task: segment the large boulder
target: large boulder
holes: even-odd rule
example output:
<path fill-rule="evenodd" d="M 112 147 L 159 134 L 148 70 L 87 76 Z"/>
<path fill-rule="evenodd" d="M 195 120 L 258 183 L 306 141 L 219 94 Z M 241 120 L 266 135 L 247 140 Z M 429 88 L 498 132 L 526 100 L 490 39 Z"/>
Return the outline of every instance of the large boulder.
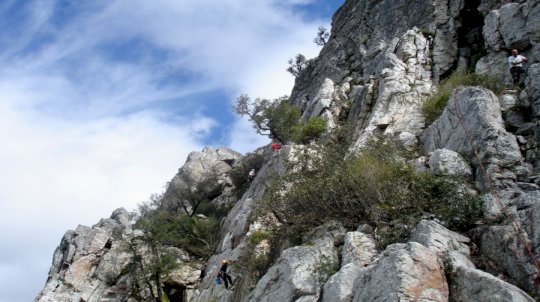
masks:
<path fill-rule="evenodd" d="M 464 156 L 468 162 L 471 162 L 476 170 L 476 177 L 483 190 L 488 191 L 489 181 L 493 184 L 492 188 L 505 189 L 514 187 L 516 181 L 527 177 L 530 169 L 523 161 L 520 149 L 515 136 L 505 130 L 498 98 L 489 90 L 479 87 L 458 87 L 449 98 L 448 103 L 440 117 L 427 129 L 422 137 L 425 151 L 430 152 L 443 148 L 455 151 Z M 486 179 L 489 174 L 490 180 Z"/>
<path fill-rule="evenodd" d="M 422 220 L 416 227 L 411 234 L 408 242 L 417 242 L 439 253 L 443 253 L 450 250 L 458 251 L 466 255 L 470 255 L 470 250 L 467 244 L 471 241 L 469 238 L 449 230 L 434 221 L 426 220 Z"/>
<path fill-rule="evenodd" d="M 354 294 L 354 286 L 357 276 L 360 274 L 361 270 L 355 263 L 350 263 L 345 265 L 325 283 L 323 293 L 323 302 L 349 302 L 353 300 Z"/>
<path fill-rule="evenodd" d="M 453 301 L 471 301 L 488 302 L 495 301 L 500 302 L 509 301 L 530 302 L 536 301 L 520 289 L 486 272 L 476 269 L 474 265 L 462 254 L 456 251 L 451 251 L 445 254 L 445 261 L 448 271 L 447 276 L 449 276 L 450 292 Z"/>
<path fill-rule="evenodd" d="M 374 239 L 369 235 L 359 232 L 348 232 L 345 236 L 345 240 L 342 249 L 342 267 L 350 263 L 354 263 L 359 267 L 363 267 L 368 265 L 373 261 L 377 254 L 376 243 Z"/>
<path fill-rule="evenodd" d="M 534 191 L 523 195 L 518 199 L 514 207 L 521 210 L 520 211 L 512 213 L 513 221 L 507 221 L 501 225 L 490 226 L 483 229 L 479 238 L 480 242 L 480 250 L 483 255 L 495 263 L 507 273 L 520 287 L 532 292 L 540 294 L 540 290 L 537 286 L 538 271 L 533 261 L 539 262 L 538 254 L 540 251 L 540 218 L 540 192 Z"/>
<path fill-rule="evenodd" d="M 446 175 L 459 176 L 467 178 L 472 178 L 472 172 L 471 168 L 459 153 L 451 150 L 445 149 L 437 149 L 429 154 L 429 158 L 428 160 L 429 166 L 432 172 L 437 175 Z"/>
<path fill-rule="evenodd" d="M 172 179 L 164 194 L 163 205 L 166 208 L 183 203 L 189 208 L 190 203 L 183 192 L 194 192 L 195 190 L 207 196 L 211 199 L 218 196 L 228 187 L 233 185 L 231 180 L 229 174 L 234 164 L 242 158 L 241 154 L 227 148 L 218 148 L 206 147 L 200 152 L 191 152 L 188 157 L 184 165 L 180 168 L 178 172 Z"/>
<path fill-rule="evenodd" d="M 509 3 L 514 2 L 514 0 L 481 0 L 479 5 L 477 9 L 478 9 L 478 11 L 482 13 L 482 15 L 486 16 L 490 11 L 498 9 L 503 5 Z"/>
<path fill-rule="evenodd" d="M 81 300 L 91 302 L 103 301 L 110 292 L 117 292 L 119 299 L 127 299 L 127 292 L 109 284 L 112 279 L 118 279 L 120 273 L 129 260 L 112 237 L 113 230 L 117 227 L 129 228 L 131 224 L 128 212 L 124 209 L 119 209 L 114 211 L 110 218 L 102 220 L 94 226 L 90 227 L 80 225 L 73 231 L 67 231 L 60 244 L 54 252 L 53 261 L 45 287 L 36 298 L 35 302 L 68 302 Z"/>
<path fill-rule="evenodd" d="M 321 287 L 335 270 L 339 264 L 339 258 L 332 239 L 328 237 L 324 237 L 315 241 L 312 245 L 299 246 L 288 249 L 284 251 L 276 262 L 258 282 L 255 288 L 250 294 L 248 298 L 249 301 L 317 301 L 321 294 Z"/>
<path fill-rule="evenodd" d="M 487 15 L 485 19 L 485 24 L 483 33 L 486 44 L 490 50 L 498 51 L 502 49 L 510 49 L 514 48 L 523 49 L 527 48 L 533 43 L 536 38 L 531 34 L 540 28 L 540 8 L 537 1 L 532 0 L 520 1 L 522 3 L 508 3 L 496 10 L 491 10 Z"/>
<path fill-rule="evenodd" d="M 362 270 L 357 278 L 354 288 L 355 293 L 353 301 L 357 302 L 368 301 L 448 301 L 449 295 L 445 274 L 442 264 L 436 252 L 416 242 L 412 242 L 405 244 L 395 244 L 388 246 L 379 259 L 372 265 Z"/>
<path fill-rule="evenodd" d="M 450 274 L 451 278 L 451 288 L 452 300 L 457 301 L 497 302 L 504 302 L 508 301 L 517 302 L 532 302 L 536 301 L 520 289 L 490 274 L 477 269 L 462 267 L 458 267 Z"/>

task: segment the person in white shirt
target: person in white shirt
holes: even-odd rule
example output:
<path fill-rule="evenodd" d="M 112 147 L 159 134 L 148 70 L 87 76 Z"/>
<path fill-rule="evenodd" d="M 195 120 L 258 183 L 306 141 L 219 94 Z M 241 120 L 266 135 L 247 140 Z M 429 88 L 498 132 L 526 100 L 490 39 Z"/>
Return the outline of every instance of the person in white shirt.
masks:
<path fill-rule="evenodd" d="M 250 182 L 255 178 L 256 174 L 255 169 L 251 169 L 248 174 L 248 181 Z"/>
<path fill-rule="evenodd" d="M 508 62 L 514 86 L 518 85 L 520 81 L 522 73 L 523 74 L 524 73 L 523 64 L 527 62 L 528 60 L 525 56 L 519 55 L 517 49 L 512 49 L 511 53 L 512 55 L 508 58 Z"/>

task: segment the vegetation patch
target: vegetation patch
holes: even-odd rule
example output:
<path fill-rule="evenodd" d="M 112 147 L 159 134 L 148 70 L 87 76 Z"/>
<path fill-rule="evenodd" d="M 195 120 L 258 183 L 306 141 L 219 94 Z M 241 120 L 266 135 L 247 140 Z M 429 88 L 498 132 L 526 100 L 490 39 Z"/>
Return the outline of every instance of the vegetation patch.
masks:
<path fill-rule="evenodd" d="M 219 221 L 226 215 L 227 211 L 216 206 L 205 200 L 200 202 L 193 212 L 181 214 L 170 210 L 163 206 L 163 196 L 153 196 L 150 201 L 142 204 L 134 214 L 135 220 L 132 233 L 126 234 L 124 230 L 120 228 L 115 229 L 113 235 L 120 244 L 122 250 L 129 256 L 128 263 L 120 274 L 107 276 L 107 283 L 115 283 L 119 276 L 128 276 L 131 293 L 131 298 L 137 301 L 166 301 L 162 287 L 163 283 L 178 266 L 177 262 L 183 252 L 199 258 L 209 258 L 214 252 L 220 240 L 220 228 Z"/>
<path fill-rule="evenodd" d="M 454 89 L 460 86 L 482 86 L 492 91 L 496 94 L 499 94 L 503 88 L 501 81 L 495 78 L 484 75 L 480 75 L 475 73 L 465 72 L 455 72 L 446 79 L 441 81 L 437 87 L 437 91 L 428 98 L 423 105 L 422 112 L 427 124 L 430 124 L 436 120 L 441 114 L 446 106 L 448 100 Z"/>
<path fill-rule="evenodd" d="M 420 32 L 424 37 L 429 38 L 433 38 L 435 36 L 435 32 L 432 31 L 428 29 L 424 28 L 420 28 L 419 30 L 418 28 L 418 32 Z"/>
<path fill-rule="evenodd" d="M 445 176 L 437 176 L 427 172 L 417 172 L 405 159 L 407 155 L 401 152 L 393 142 L 378 140 L 358 154 L 345 156 L 344 148 L 330 146 L 320 150 L 323 155 L 313 159 L 309 169 L 296 169 L 297 172 L 273 180 L 254 213 L 263 219 L 269 215 L 278 220 L 283 227 L 276 233 L 287 234 L 304 234 L 315 227 L 330 221 L 341 221 L 348 229 L 355 229 L 359 224 L 367 223 L 375 227 L 382 246 L 395 242 L 403 241 L 409 234 L 411 229 L 422 219 L 428 217 L 436 218 L 444 224 L 454 230 L 467 230 L 481 214 L 481 198 L 465 186 L 465 181 L 457 178 Z"/>
<path fill-rule="evenodd" d="M 251 239 L 251 243 L 256 246 L 265 240 L 268 240 L 272 238 L 272 234 L 270 231 L 262 229 L 261 229 L 253 232 L 250 238 Z"/>
<path fill-rule="evenodd" d="M 305 144 L 318 138 L 325 132 L 326 128 L 326 121 L 321 117 L 310 118 L 306 123 L 294 126 L 292 130 L 294 134 L 294 141 L 298 143 Z"/>

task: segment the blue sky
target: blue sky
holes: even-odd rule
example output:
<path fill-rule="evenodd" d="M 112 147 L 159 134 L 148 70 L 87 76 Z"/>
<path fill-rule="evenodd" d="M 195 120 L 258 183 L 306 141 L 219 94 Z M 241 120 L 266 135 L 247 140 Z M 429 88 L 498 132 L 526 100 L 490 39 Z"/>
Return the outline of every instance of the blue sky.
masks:
<path fill-rule="evenodd" d="M 329 26 L 331 16 L 345 0 L 98 0 L 90 1 L 68 0 L 2 0 L 0 9 L 0 162 L 0 302 L 31 301 L 44 286 L 54 250 L 66 230 L 76 228 L 78 224 L 92 225 L 121 206 L 131 210 L 151 194 L 162 191 L 165 183 L 173 177 L 190 151 L 200 151 L 204 145 L 227 146 L 242 152 L 249 151 L 267 142 L 264 137 L 256 136 L 247 122 L 234 116 L 230 109 L 235 98 L 243 92 L 255 97 L 275 98 L 290 93 L 294 80 L 286 71 L 287 59 L 300 52 L 314 58 L 320 50 L 312 41 L 319 25 Z"/>

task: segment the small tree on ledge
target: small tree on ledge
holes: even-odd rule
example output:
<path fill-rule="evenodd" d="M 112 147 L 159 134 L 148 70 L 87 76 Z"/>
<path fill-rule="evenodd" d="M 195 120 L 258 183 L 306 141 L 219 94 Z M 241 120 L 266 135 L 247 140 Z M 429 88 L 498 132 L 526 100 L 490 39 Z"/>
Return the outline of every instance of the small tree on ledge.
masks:
<path fill-rule="evenodd" d="M 252 101 L 248 96 L 244 94 L 237 98 L 234 108 L 235 113 L 241 116 L 247 115 L 258 134 L 265 135 L 284 144 L 290 141 L 298 143 L 305 144 L 320 137 L 326 131 L 326 121 L 321 117 L 314 117 L 302 123 L 300 119 L 301 114 L 299 108 L 291 105 L 287 97 L 283 97 L 272 101 L 258 98 Z"/>
<path fill-rule="evenodd" d="M 330 34 L 327 29 L 323 26 L 319 26 L 317 35 L 314 39 L 313 42 L 319 46 L 323 46 L 327 44 Z"/>
<path fill-rule="evenodd" d="M 238 97 L 234 107 L 234 112 L 241 116 L 247 115 L 249 119 L 252 123 L 258 134 L 265 135 L 272 139 L 275 139 L 284 144 L 294 138 L 293 128 L 298 122 L 300 118 L 300 110 L 290 104 L 287 97 L 282 97 L 273 101 L 259 98 L 252 100 L 244 94 Z"/>
<path fill-rule="evenodd" d="M 294 76 L 297 77 L 306 69 L 309 64 L 309 62 L 304 55 L 300 53 L 296 55 L 294 59 L 292 58 L 288 60 L 289 67 L 286 70 Z"/>

